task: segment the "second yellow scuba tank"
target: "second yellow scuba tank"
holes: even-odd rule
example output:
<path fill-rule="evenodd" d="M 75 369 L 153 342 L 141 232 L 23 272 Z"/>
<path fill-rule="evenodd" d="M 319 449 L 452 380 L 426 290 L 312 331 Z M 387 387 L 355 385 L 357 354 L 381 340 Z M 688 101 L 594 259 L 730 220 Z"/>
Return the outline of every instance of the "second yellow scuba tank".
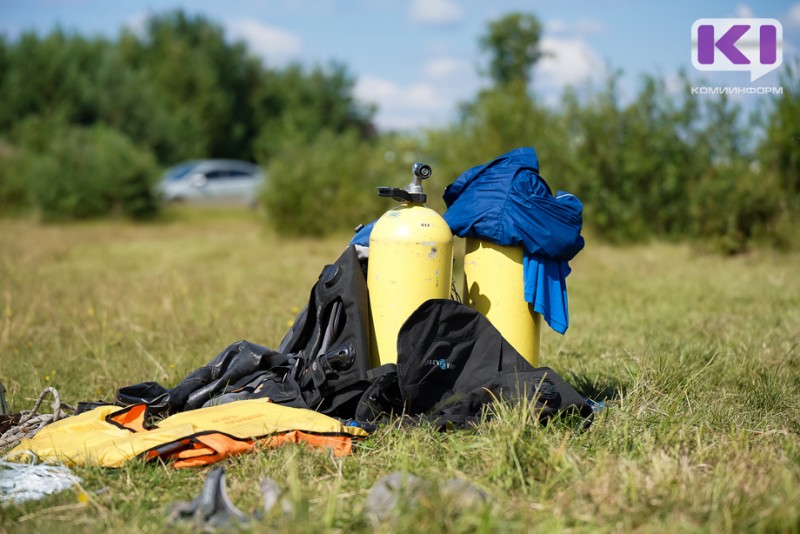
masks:
<path fill-rule="evenodd" d="M 538 365 L 541 325 L 541 315 L 533 310 L 533 305 L 525 301 L 523 287 L 523 247 L 501 246 L 490 241 L 467 237 L 465 246 L 463 302 L 483 314 L 524 358 L 535 367 Z"/>
<path fill-rule="evenodd" d="M 432 173 L 430 166 L 416 162 L 412 168 L 413 180 L 405 189 L 386 187 L 379 188 L 379 195 L 393 198 L 402 204 L 387 212 L 377 221 L 370 234 L 369 261 L 367 280 L 369 292 L 372 348 L 371 352 L 372 366 L 397 362 L 397 337 L 399 329 L 409 316 L 425 301 L 434 298 L 449 298 L 452 282 L 453 246 L 453 235 L 444 219 L 435 211 L 425 206 L 426 196 L 422 189 L 421 180 L 429 178 Z"/>

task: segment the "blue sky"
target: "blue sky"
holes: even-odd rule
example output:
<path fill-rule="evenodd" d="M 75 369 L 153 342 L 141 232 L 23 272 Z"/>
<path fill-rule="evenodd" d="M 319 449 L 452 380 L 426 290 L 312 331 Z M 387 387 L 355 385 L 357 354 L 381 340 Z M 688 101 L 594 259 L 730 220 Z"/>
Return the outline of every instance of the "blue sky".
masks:
<path fill-rule="evenodd" d="M 381 128 L 407 129 L 444 123 L 452 117 L 457 104 L 473 96 L 486 81 L 477 73 L 487 58 L 481 56 L 477 43 L 488 22 L 514 10 L 535 13 L 544 24 L 542 46 L 549 54 L 534 71 L 535 90 L 553 106 L 565 85 L 600 84 L 611 68 L 623 70 L 622 91 L 632 95 L 642 74 L 657 74 L 673 82 L 682 68 L 694 79 L 713 85 L 779 85 L 779 74 L 800 48 L 800 0 L 749 2 L 714 0 L 708 1 L 638 2 L 631 0 L 578 0 L 559 2 L 508 0 L 253 0 L 0 0 L 0 33 L 13 40 L 28 29 L 44 34 L 57 26 L 89 35 L 115 36 L 123 25 L 138 30 L 148 15 L 177 8 L 206 15 L 222 25 L 230 39 L 242 39 L 269 65 L 280 66 L 294 60 L 310 65 L 335 60 L 345 64 L 356 79 L 356 95 L 379 106 L 376 121 Z M 748 73 L 696 72 L 691 63 L 691 27 L 696 18 L 756 17 L 777 19 L 783 24 L 785 65 L 751 84 Z M 739 97 L 748 108 L 758 96 L 746 95 Z"/>

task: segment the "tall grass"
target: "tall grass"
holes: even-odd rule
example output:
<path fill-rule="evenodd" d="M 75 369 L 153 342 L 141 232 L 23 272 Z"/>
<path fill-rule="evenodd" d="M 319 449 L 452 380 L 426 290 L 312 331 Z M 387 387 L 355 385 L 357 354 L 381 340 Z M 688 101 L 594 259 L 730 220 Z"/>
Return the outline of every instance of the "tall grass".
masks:
<path fill-rule="evenodd" d="M 568 531 L 721 532 L 800 531 L 800 308 L 800 255 L 758 251 L 732 258 L 700 254 L 688 246 L 654 244 L 620 248 L 605 247 L 590 239 L 569 276 L 571 325 L 566 337 L 547 331 L 543 334 L 541 363 L 553 368 L 584 393 L 607 404 L 587 433 L 565 420 L 539 427 L 525 408 L 500 407 L 495 417 L 472 431 L 437 433 L 428 428 L 385 427 L 366 440 L 351 457 L 339 459 L 298 446 L 262 451 L 225 461 L 230 496 L 247 514 L 261 510 L 258 480 L 272 476 L 284 491 L 292 511 L 271 513 L 244 530 L 424 532 Z M 324 265 L 337 257 L 350 236 L 340 235 L 325 240 L 285 239 L 268 232 L 252 212 L 180 211 L 163 223 L 140 225 L 122 222 L 43 226 L 25 220 L 0 221 L 0 377 L 8 389 L 12 410 L 27 409 L 43 386 L 54 385 L 66 401 L 110 399 L 118 386 L 152 379 L 171 386 L 237 338 L 276 347 Z M 168 466 L 133 462 L 119 469 L 76 468 L 82 487 L 27 504 L 0 506 L 0 532 L 83 531 L 164 532 L 169 504 L 198 495 L 206 469 L 176 470 Z M 394 511 L 384 522 L 373 522 L 365 510 L 365 500 L 374 481 L 394 471 L 412 472 L 430 483 L 429 488 Z M 489 494 L 487 506 L 461 503 L 436 490 L 448 478 L 465 478 Z"/>

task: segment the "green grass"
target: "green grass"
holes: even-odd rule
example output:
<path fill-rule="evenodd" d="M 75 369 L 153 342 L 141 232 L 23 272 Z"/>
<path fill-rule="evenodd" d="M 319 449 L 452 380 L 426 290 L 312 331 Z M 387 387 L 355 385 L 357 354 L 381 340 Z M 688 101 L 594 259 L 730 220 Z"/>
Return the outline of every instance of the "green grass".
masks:
<path fill-rule="evenodd" d="M 230 496 L 247 514 L 260 510 L 258 480 L 272 476 L 289 496 L 292 512 L 271 514 L 250 528 L 254 531 L 370 531 L 375 527 L 363 509 L 368 490 L 377 479 L 394 471 L 409 471 L 434 484 L 434 488 L 377 526 L 379 532 L 464 531 L 689 532 L 800 532 L 800 255 L 758 251 L 732 258 L 702 254 L 688 246 L 656 244 L 618 248 L 602 246 L 590 239 L 569 276 L 571 325 L 566 337 L 544 331 L 541 364 L 552 367 L 580 390 L 608 404 L 588 432 L 580 433 L 565 420 L 542 427 L 531 422 L 529 410 L 501 408 L 497 417 L 473 431 L 437 433 L 425 428 L 384 428 L 365 441 L 353 456 L 339 459 L 295 445 L 225 460 Z M 350 236 L 342 235 L 324 241 L 285 239 L 266 231 L 257 213 L 227 210 L 179 210 L 158 224 L 138 225 L 121 222 L 44 226 L 25 220 L 0 220 L 0 373 L 13 410 L 28 409 L 43 386 L 54 385 L 67 402 L 112 398 L 117 387 L 152 379 L 170 387 L 238 338 L 276 347 L 324 265 L 336 259 Z M 0 532 L 80 531 L 165 532 L 169 504 L 196 496 L 207 471 L 133 462 L 120 469 L 80 468 L 83 486 L 30 504 L 0 506 Z M 435 492 L 435 483 L 453 477 L 467 478 L 490 495 L 488 507 L 465 507 Z"/>

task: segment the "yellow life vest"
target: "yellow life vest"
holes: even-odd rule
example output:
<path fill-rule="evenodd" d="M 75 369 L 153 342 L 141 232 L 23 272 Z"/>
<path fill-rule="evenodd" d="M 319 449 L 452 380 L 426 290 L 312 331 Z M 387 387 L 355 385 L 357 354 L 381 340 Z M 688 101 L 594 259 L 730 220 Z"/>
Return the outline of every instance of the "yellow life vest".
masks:
<path fill-rule="evenodd" d="M 94 465 L 116 467 L 133 458 L 153 459 L 158 458 L 174 462 L 175 468 L 210 464 L 229 456 L 264 447 L 274 447 L 287 443 L 304 442 L 312 446 L 330 448 L 336 456 L 352 454 L 353 441 L 369 435 L 363 428 L 346 426 L 336 419 L 310 410 L 275 404 L 265 399 L 251 399 L 178 413 L 158 422 L 156 426 L 147 427 L 144 421 L 146 405 L 136 405 L 121 409 L 116 406 L 103 406 L 79 415 L 60 420 L 46 427 L 31 439 L 26 439 L 8 453 L 11 459 L 22 459 L 26 450 L 44 461 L 54 461 L 69 465 Z"/>

